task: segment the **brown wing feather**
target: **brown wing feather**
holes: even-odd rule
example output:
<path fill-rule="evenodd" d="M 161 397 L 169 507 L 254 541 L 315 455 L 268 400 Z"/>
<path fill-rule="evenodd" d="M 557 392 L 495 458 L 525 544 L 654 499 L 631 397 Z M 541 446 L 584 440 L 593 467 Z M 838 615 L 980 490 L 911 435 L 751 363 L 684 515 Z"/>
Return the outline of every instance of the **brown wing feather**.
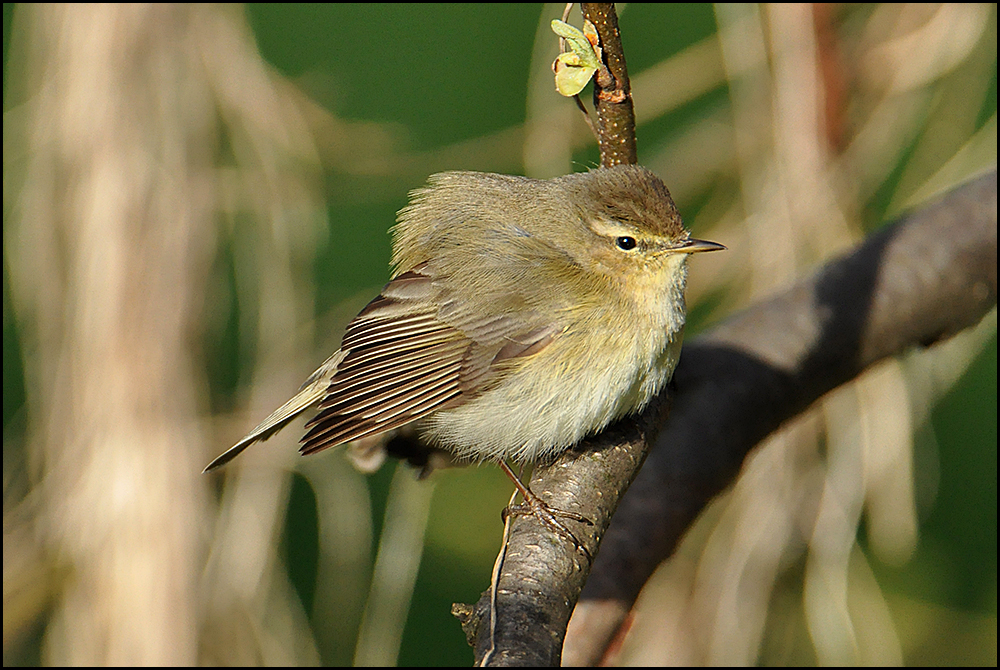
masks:
<path fill-rule="evenodd" d="M 479 393 L 500 372 L 497 363 L 536 353 L 552 341 L 557 331 L 553 326 L 526 326 L 524 319 L 514 319 L 507 315 L 474 315 L 437 293 L 428 264 L 421 264 L 395 278 L 365 307 L 348 327 L 342 342 L 343 355 L 319 405 L 320 412 L 307 424 L 300 451 L 306 454 L 395 428 L 447 407 L 454 407 Z"/>
<path fill-rule="evenodd" d="M 460 331 L 437 319 L 435 302 L 430 299 L 433 280 L 421 265 L 398 276 L 349 324 L 342 343 L 342 350 L 346 352 L 327 388 L 317 416 L 307 423 L 307 432 L 302 441 L 301 452 L 311 453 L 365 436 L 379 433 L 418 419 L 456 400 L 460 394 L 458 378 L 463 358 L 472 342 Z"/>

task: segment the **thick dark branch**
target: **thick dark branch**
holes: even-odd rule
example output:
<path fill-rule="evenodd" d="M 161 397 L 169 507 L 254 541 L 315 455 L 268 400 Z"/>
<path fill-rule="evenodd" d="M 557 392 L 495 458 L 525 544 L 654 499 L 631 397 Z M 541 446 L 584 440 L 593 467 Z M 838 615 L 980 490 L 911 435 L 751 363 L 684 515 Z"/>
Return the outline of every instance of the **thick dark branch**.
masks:
<path fill-rule="evenodd" d="M 828 263 L 814 276 L 800 282 L 784 293 L 732 317 L 708 333 L 687 343 L 675 375 L 677 390 L 671 415 L 643 468 L 616 515 L 575 616 L 565 658 L 575 664 L 597 663 L 652 571 L 673 552 L 682 535 L 708 502 L 734 480 L 748 454 L 762 439 L 828 392 L 882 359 L 933 344 L 979 322 L 997 303 L 997 178 L 995 170 L 873 235 L 851 254 Z"/>
<path fill-rule="evenodd" d="M 580 513 L 593 524 L 565 521 L 584 548 L 579 549 L 531 516 L 519 516 L 513 520 L 497 594 L 498 619 L 494 636 L 495 645 L 487 664 L 506 666 L 559 665 L 566 626 L 591 568 L 590 556 L 595 555 L 622 496 L 638 472 L 669 406 L 669 394 L 665 393 L 639 417 L 619 423 L 560 456 L 554 463 L 536 468 L 529 487 L 555 509 Z M 491 646 L 489 623 L 490 594 L 487 590 L 473 610 L 460 617 L 474 647 L 478 666 Z"/>
<path fill-rule="evenodd" d="M 830 263 L 820 274 L 774 299 L 734 317 L 705 336 L 687 345 L 676 376 L 685 417 L 670 421 L 658 439 L 669 405 L 666 394 L 637 418 L 612 427 L 547 465 L 537 467 L 530 486 L 554 508 L 579 513 L 594 522 L 591 527 L 567 522 L 586 550 L 582 551 L 529 517 L 514 518 L 496 596 L 497 622 L 491 636 L 489 590 L 474 607 L 456 608 L 480 662 L 490 665 L 556 665 L 562 657 L 575 664 L 597 662 L 652 570 L 672 552 L 680 536 L 709 500 L 731 482 L 751 448 L 784 421 L 805 409 L 825 392 L 850 379 L 872 363 L 914 345 L 927 345 L 975 323 L 996 301 L 996 173 L 873 236 L 851 256 Z M 595 90 L 602 166 L 636 162 L 634 123 L 628 80 L 613 6 L 584 4 L 584 14 L 597 28 L 607 70 L 600 73 Z M 574 622 L 576 633 L 562 650 L 567 621 L 591 569 L 587 555 L 595 556 L 611 518 L 653 441 L 659 445 L 637 481 L 644 484 L 625 499 L 614 528 L 610 530 Z"/>
<path fill-rule="evenodd" d="M 618 424 L 536 471 L 530 486 L 555 508 L 578 512 L 594 522 L 594 526 L 572 525 L 572 529 L 593 556 L 607 530 L 563 657 L 574 664 L 597 663 L 650 574 L 672 552 L 683 533 L 709 501 L 734 480 L 750 450 L 767 435 L 828 392 L 884 358 L 944 339 L 978 322 L 996 303 L 996 175 L 995 170 L 873 235 L 848 256 L 831 261 L 816 274 L 778 296 L 750 308 L 687 344 L 675 375 L 677 387 L 671 417 L 661 429 L 668 402 L 666 396 L 636 419 Z M 490 665 L 542 665 L 558 663 L 567 620 L 590 567 L 584 554 L 528 517 L 515 519 L 498 592 L 496 642 Z M 489 643 L 488 592 L 466 619 L 480 660 Z M 609 521 L 651 439 L 656 445 L 608 531 Z"/>

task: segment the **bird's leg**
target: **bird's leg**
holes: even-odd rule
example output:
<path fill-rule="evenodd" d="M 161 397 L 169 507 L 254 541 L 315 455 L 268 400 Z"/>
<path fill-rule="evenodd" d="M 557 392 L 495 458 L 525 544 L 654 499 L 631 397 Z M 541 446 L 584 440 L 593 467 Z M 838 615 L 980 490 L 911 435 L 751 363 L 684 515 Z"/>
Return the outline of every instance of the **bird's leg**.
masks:
<path fill-rule="evenodd" d="M 524 502 L 517 505 L 509 505 L 504 511 L 504 515 L 511 514 L 532 514 L 554 532 L 570 541 L 590 559 L 590 553 L 586 548 L 566 526 L 560 521 L 558 517 L 569 519 L 590 525 L 594 523 L 580 514 L 552 508 L 527 487 L 505 461 L 501 460 L 499 464 L 521 494 Z"/>

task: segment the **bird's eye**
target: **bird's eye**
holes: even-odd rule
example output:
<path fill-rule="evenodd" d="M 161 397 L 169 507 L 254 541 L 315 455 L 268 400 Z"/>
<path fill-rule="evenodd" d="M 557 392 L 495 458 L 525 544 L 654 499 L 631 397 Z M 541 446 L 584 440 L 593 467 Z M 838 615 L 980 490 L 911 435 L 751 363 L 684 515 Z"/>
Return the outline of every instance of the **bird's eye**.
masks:
<path fill-rule="evenodd" d="M 636 239 L 630 236 L 620 236 L 616 238 L 615 243 L 618 248 L 625 251 L 629 251 L 635 249 L 637 245 Z"/>

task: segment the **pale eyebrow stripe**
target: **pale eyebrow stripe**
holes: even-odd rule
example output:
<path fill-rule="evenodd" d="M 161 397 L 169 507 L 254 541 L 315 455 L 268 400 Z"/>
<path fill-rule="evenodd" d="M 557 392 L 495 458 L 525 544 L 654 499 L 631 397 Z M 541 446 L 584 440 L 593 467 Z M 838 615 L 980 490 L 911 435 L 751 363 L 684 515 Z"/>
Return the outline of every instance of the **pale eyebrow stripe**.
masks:
<path fill-rule="evenodd" d="M 588 222 L 592 231 L 599 235 L 610 237 L 623 236 L 623 235 L 632 236 L 636 236 L 639 231 L 636 227 L 626 224 L 616 220 L 606 220 L 601 219 Z"/>

